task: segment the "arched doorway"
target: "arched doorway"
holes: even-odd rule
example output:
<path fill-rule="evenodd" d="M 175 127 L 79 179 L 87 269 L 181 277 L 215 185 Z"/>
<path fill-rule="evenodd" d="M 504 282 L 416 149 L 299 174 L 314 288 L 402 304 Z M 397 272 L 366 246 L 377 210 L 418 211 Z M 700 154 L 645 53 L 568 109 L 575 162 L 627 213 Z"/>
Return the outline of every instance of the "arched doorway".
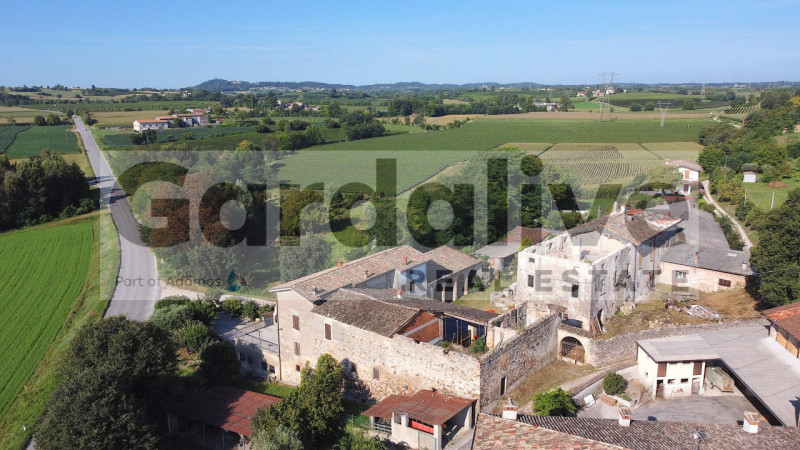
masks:
<path fill-rule="evenodd" d="M 563 338 L 560 345 L 560 353 L 561 357 L 567 358 L 583 363 L 585 359 L 585 349 L 579 340 L 568 335 L 567 337 Z"/>

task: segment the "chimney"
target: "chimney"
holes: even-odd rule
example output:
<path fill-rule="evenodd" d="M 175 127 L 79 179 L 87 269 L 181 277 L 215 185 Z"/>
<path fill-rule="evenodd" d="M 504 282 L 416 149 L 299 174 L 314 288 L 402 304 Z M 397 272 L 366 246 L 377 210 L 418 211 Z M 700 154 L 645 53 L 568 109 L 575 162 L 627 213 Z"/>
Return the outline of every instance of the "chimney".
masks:
<path fill-rule="evenodd" d="M 698 264 L 699 262 L 699 252 L 695 252 L 695 255 L 694 260 L 695 264 Z"/>
<path fill-rule="evenodd" d="M 403 291 L 399 289 L 397 290 L 396 291 L 396 295 L 398 299 L 402 299 L 403 297 Z"/>
<path fill-rule="evenodd" d="M 508 404 L 503 405 L 502 418 L 504 419 L 517 420 L 518 412 L 518 406 L 514 405 L 510 400 Z"/>
<path fill-rule="evenodd" d="M 319 296 L 318 295 L 318 290 L 316 286 L 315 285 L 312 289 L 312 295 L 315 297 Z"/>
<path fill-rule="evenodd" d="M 369 271 L 365 269 L 364 272 L 364 278 L 367 279 L 369 278 Z"/>
<path fill-rule="evenodd" d="M 620 426 L 625 427 L 629 427 L 631 422 L 631 411 L 629 407 L 619 407 L 619 419 L 618 421 Z"/>
<path fill-rule="evenodd" d="M 342 262 L 343 261 L 339 260 L 337 265 L 338 267 L 342 267 Z"/>
<path fill-rule="evenodd" d="M 615 201 L 612 208 L 612 213 L 615 213 L 617 210 L 619 205 L 617 201 Z"/>
<path fill-rule="evenodd" d="M 743 430 L 749 433 L 755 434 L 758 432 L 759 424 L 759 413 L 752 411 L 745 411 L 744 413 Z"/>

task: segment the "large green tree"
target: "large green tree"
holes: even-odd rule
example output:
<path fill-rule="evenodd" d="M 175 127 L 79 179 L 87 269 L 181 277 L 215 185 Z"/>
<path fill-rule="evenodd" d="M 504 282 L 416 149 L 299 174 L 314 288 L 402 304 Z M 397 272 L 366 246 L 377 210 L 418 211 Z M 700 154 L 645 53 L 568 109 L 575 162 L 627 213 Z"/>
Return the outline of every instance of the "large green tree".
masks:
<path fill-rule="evenodd" d="M 53 394 L 43 419 L 35 433 L 37 449 L 92 448 L 155 448 L 158 439 L 156 422 L 170 397 L 166 382 L 176 369 L 175 347 L 165 331 L 148 322 L 130 321 L 122 317 L 113 317 L 81 330 L 72 343 L 65 356 L 60 373 L 58 385 Z"/>
<path fill-rule="evenodd" d="M 681 173 L 676 166 L 661 165 L 649 170 L 647 178 L 647 183 L 653 188 L 662 190 L 675 188 L 682 178 Z"/>
<path fill-rule="evenodd" d="M 345 427 L 345 416 L 341 397 L 343 384 L 340 364 L 330 355 L 324 354 L 319 357 L 315 368 L 310 368 L 307 364 L 301 373 L 301 383 L 298 390 L 285 397 L 281 401 L 267 409 L 260 410 L 250 419 L 256 435 L 268 438 L 272 436 L 282 427 L 296 432 L 306 448 L 316 448 L 332 444 L 343 435 Z"/>
<path fill-rule="evenodd" d="M 299 245 L 293 246 L 282 246 L 280 249 L 280 254 L 279 258 L 281 279 L 285 281 L 290 281 L 321 270 L 325 269 L 328 262 L 333 244 L 318 235 L 311 234 L 302 237 L 299 241 Z"/>
<path fill-rule="evenodd" d="M 769 306 L 777 306 L 800 301 L 800 247 L 800 188 L 790 192 L 786 201 L 779 207 L 767 213 L 759 226 L 759 242 L 752 251 L 751 262 L 761 281 L 758 290 L 763 302 Z"/>

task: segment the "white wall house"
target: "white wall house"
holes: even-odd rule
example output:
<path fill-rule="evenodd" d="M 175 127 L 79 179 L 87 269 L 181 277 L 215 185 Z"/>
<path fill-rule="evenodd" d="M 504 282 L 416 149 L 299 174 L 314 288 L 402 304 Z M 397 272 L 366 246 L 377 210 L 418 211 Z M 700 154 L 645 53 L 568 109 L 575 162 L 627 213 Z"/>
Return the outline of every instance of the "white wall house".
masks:
<path fill-rule="evenodd" d="M 757 181 L 757 177 L 756 173 L 751 171 L 748 171 L 743 173 L 743 182 L 746 183 L 754 183 Z"/>
<path fill-rule="evenodd" d="M 703 167 L 698 164 L 683 160 L 677 160 L 673 161 L 667 160 L 664 164 L 677 167 L 682 176 L 682 178 L 677 187 L 677 190 L 684 195 L 691 195 L 693 185 L 699 181 L 699 173 L 703 171 Z"/>
<path fill-rule="evenodd" d="M 713 350 L 703 338 L 696 334 L 685 335 L 637 341 L 637 356 L 638 374 L 645 387 L 649 389 L 655 397 L 668 399 L 696 394 L 704 394 L 704 380 L 706 368 L 706 361 L 720 359 L 719 355 Z"/>
<path fill-rule="evenodd" d="M 133 123 L 133 127 L 134 131 L 139 132 L 150 130 L 164 130 L 169 128 L 169 122 L 165 120 L 155 119 L 150 120 L 135 120 Z"/>

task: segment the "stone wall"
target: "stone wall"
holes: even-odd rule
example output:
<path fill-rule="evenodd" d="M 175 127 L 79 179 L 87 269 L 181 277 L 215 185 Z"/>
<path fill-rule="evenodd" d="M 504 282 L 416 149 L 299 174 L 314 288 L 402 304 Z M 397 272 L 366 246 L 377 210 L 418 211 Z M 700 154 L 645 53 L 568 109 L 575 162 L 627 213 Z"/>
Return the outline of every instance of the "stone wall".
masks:
<path fill-rule="evenodd" d="M 557 329 L 560 321 L 556 315 L 552 314 L 527 329 L 515 338 L 502 344 L 480 359 L 480 390 L 481 394 L 480 409 L 489 408 L 501 398 L 501 380 L 505 377 L 505 393 L 509 391 L 533 373 L 555 359 L 557 347 Z"/>
<path fill-rule="evenodd" d="M 635 358 L 637 349 L 636 341 L 640 340 L 698 333 L 751 326 L 755 324 L 762 324 L 766 326 L 768 322 L 764 319 L 755 319 L 755 320 L 732 322 L 717 324 L 716 323 L 680 326 L 669 326 L 616 336 L 609 339 L 590 339 L 586 351 L 586 362 L 596 367 L 602 367 Z"/>

